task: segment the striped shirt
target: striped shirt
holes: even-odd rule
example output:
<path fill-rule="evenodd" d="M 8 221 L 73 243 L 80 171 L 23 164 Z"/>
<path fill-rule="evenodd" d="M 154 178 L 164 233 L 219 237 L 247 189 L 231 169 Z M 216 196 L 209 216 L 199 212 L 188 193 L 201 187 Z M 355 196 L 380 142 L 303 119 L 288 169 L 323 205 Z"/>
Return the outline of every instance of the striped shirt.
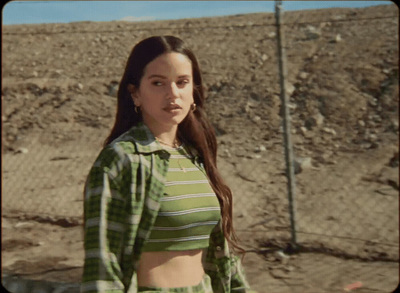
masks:
<path fill-rule="evenodd" d="M 219 202 L 206 176 L 194 163 L 188 153 L 182 145 L 180 148 L 165 148 L 170 154 L 168 171 L 166 177 L 164 196 L 160 200 L 161 204 L 160 209 L 149 238 L 143 247 L 143 251 L 187 250 L 205 248 L 209 246 L 209 239 L 211 232 L 221 218 Z"/>
<path fill-rule="evenodd" d="M 164 150 L 147 127 L 143 123 L 139 123 L 103 149 L 94 163 L 88 175 L 85 186 L 84 199 L 84 242 L 85 258 L 81 288 L 81 292 L 122 293 L 137 293 L 137 270 L 144 243 L 148 239 L 159 211 L 164 192 L 170 154 Z M 204 255 L 203 264 L 204 270 L 210 276 L 214 293 L 241 292 L 252 292 L 247 284 L 239 258 L 230 252 L 229 247 L 225 239 L 220 220 L 210 235 L 209 245 Z M 197 156 L 193 159 L 197 167 L 204 170 Z"/>

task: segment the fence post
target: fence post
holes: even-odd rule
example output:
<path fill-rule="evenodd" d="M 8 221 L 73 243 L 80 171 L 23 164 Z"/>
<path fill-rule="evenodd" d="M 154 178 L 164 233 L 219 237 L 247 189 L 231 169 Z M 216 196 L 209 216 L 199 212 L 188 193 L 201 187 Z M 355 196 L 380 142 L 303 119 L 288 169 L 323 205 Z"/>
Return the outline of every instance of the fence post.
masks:
<path fill-rule="evenodd" d="M 277 33 L 278 57 L 278 62 L 280 78 L 280 96 L 282 105 L 283 121 L 283 130 L 285 154 L 286 166 L 286 170 L 288 193 L 289 208 L 291 229 L 291 248 L 296 250 L 297 246 L 296 232 L 295 195 L 295 189 L 294 162 L 292 147 L 290 127 L 290 114 L 288 104 L 288 100 L 286 92 L 286 76 L 287 72 L 286 63 L 286 58 L 283 45 L 284 43 L 284 36 L 281 28 L 282 22 L 281 10 L 282 8 L 282 1 L 275 0 L 275 12 Z"/>

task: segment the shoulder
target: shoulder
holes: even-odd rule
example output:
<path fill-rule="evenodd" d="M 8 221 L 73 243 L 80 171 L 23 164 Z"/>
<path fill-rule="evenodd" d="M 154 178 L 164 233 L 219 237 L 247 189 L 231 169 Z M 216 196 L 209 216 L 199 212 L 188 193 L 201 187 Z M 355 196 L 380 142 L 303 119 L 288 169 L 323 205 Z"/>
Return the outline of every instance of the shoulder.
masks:
<path fill-rule="evenodd" d="M 104 147 L 100 152 L 94 162 L 92 169 L 100 169 L 104 172 L 109 173 L 118 173 L 128 166 L 129 161 L 137 161 L 136 157 L 138 156 L 137 153 L 134 140 L 132 137 L 132 129 L 122 134 L 120 137 L 119 137 Z"/>
<path fill-rule="evenodd" d="M 134 164 L 142 164 L 148 165 L 148 161 L 150 160 L 150 154 L 154 153 L 165 154 L 163 149 L 149 129 L 143 123 L 139 123 L 121 135 L 103 148 L 97 158 L 94 165 L 100 167 L 108 169 L 109 168 L 115 168 L 120 171 L 126 166 Z"/>
<path fill-rule="evenodd" d="M 123 161 L 126 160 L 127 156 L 130 153 L 134 153 L 131 151 L 135 148 L 132 144 L 126 143 L 120 142 L 122 143 L 113 143 L 105 146 L 100 152 L 94 164 L 94 166 L 103 167 L 111 166 Z"/>
<path fill-rule="evenodd" d="M 117 150 L 132 154 L 145 154 L 152 153 L 163 150 L 163 149 L 154 136 L 150 130 L 144 123 L 139 123 L 111 142 L 109 146 L 112 148 L 116 148 Z"/>

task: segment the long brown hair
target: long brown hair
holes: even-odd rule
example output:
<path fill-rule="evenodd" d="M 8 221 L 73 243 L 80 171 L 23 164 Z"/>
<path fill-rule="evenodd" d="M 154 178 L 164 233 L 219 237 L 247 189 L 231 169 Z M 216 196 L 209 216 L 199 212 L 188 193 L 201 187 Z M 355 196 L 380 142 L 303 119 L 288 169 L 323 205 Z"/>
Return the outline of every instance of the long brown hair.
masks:
<path fill-rule="evenodd" d="M 204 110 L 204 105 L 205 97 L 201 73 L 198 62 L 194 54 L 181 39 L 173 36 L 154 36 L 141 41 L 133 49 L 129 57 L 126 65 L 124 74 L 119 85 L 116 120 L 110 134 L 105 141 L 104 145 L 108 144 L 113 140 L 128 130 L 142 120 L 141 115 L 134 110 L 134 104 L 128 87 L 129 83 L 138 89 L 147 64 L 159 56 L 165 53 L 174 52 L 180 53 L 188 57 L 191 61 L 194 87 L 193 88 L 193 94 L 194 102 L 197 106 L 195 111 L 190 111 L 183 121 L 178 125 L 178 136 L 180 140 L 185 142 L 196 149 L 203 163 L 212 187 L 214 191 L 217 195 L 221 206 L 222 218 L 222 226 L 224 234 L 230 245 L 236 251 L 243 252 L 243 249 L 237 244 L 238 240 L 233 227 L 233 210 L 232 193 L 229 187 L 225 183 L 220 174 L 217 168 L 217 144 L 215 132 L 212 126 L 206 117 Z"/>

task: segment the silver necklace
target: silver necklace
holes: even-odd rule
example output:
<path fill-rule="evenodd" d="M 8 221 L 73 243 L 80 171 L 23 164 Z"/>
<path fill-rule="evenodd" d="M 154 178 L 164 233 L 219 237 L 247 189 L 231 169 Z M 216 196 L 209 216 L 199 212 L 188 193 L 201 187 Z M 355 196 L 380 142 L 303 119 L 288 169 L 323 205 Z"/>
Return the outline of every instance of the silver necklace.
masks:
<path fill-rule="evenodd" d="M 176 138 L 173 143 L 174 144 L 170 144 L 163 141 L 157 137 L 156 136 L 156 140 L 160 143 L 167 146 L 174 148 L 178 148 L 183 145 L 181 145 L 180 146 L 178 142 Z M 186 173 L 186 171 L 185 167 L 182 166 L 180 162 L 180 159 L 178 159 L 178 164 L 181 170 L 185 173 Z"/>
<path fill-rule="evenodd" d="M 177 148 L 181 146 L 179 144 L 176 138 L 173 143 L 174 144 L 170 144 L 168 143 L 163 141 L 157 137 L 156 136 L 156 140 L 160 143 L 167 146 L 174 148 Z"/>

